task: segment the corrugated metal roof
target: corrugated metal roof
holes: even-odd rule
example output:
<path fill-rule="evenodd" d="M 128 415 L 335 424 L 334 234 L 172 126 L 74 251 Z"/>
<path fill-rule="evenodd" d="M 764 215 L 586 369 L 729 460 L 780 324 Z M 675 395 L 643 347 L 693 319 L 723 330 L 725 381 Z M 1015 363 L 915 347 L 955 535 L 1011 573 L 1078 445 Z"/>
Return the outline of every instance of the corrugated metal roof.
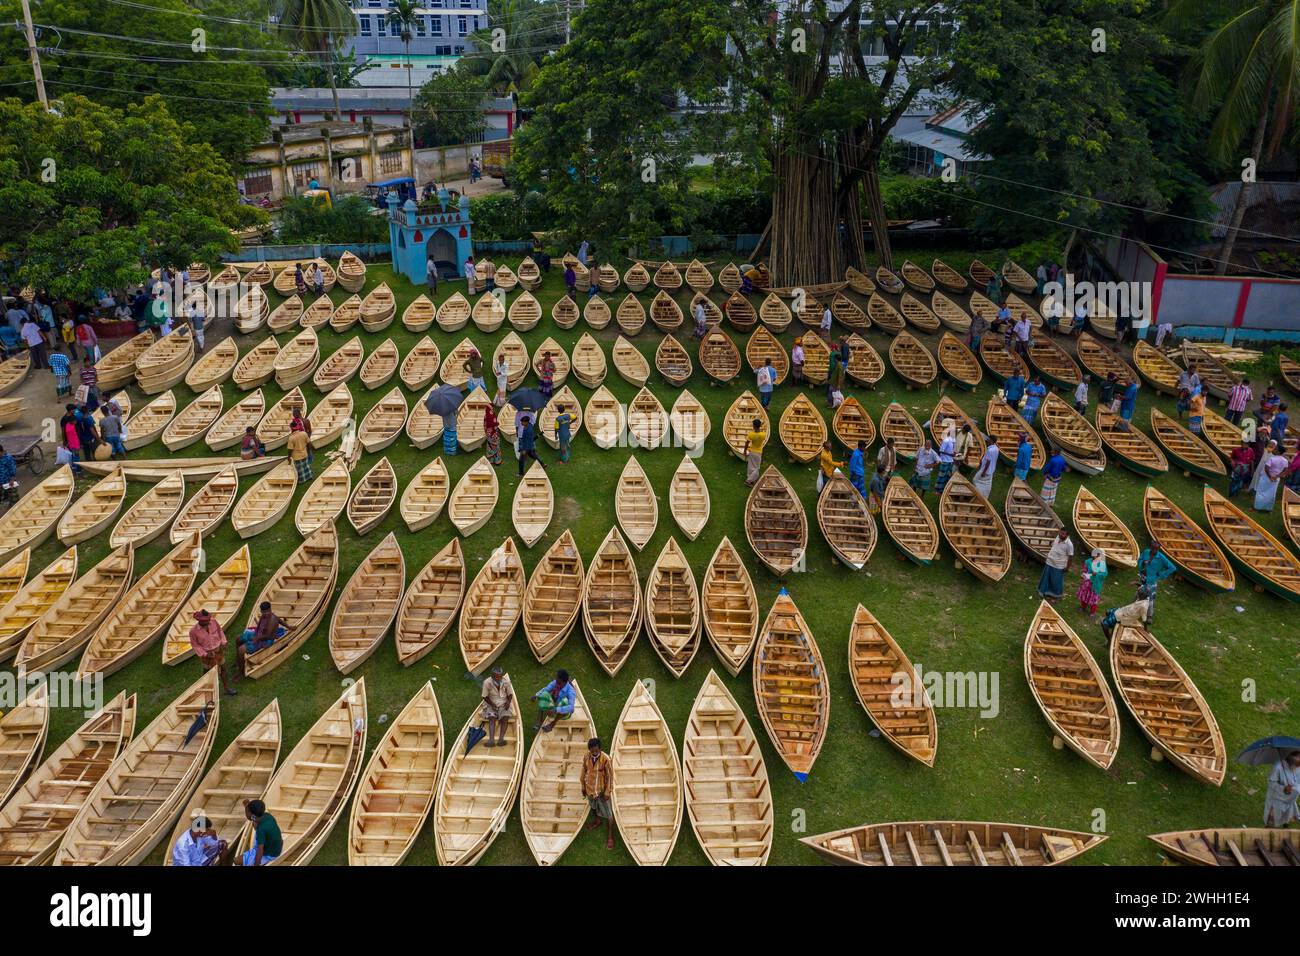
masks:
<path fill-rule="evenodd" d="M 979 162 L 989 160 L 988 156 L 972 152 L 965 140 L 957 136 L 927 127 L 910 133 L 896 134 L 896 138 L 916 146 L 933 150 L 947 157 L 951 157 L 961 162 Z"/>

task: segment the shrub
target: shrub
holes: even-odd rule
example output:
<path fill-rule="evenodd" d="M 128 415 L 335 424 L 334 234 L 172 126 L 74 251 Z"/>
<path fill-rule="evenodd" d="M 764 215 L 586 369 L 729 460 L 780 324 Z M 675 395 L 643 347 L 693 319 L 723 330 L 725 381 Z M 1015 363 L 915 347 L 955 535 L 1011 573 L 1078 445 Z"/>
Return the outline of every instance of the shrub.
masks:
<path fill-rule="evenodd" d="M 289 199 L 281 209 L 277 237 L 279 242 L 287 244 L 304 243 L 362 243 L 385 242 L 389 238 L 387 218 L 374 214 L 374 208 L 365 197 L 357 195 L 335 197 L 332 209 L 312 198 L 300 197 Z"/>

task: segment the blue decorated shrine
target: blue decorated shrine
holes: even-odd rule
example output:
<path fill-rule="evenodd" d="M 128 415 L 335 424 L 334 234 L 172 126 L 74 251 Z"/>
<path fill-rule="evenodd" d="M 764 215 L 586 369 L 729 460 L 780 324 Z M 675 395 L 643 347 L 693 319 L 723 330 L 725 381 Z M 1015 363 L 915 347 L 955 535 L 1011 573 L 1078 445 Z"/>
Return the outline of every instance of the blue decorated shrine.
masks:
<path fill-rule="evenodd" d="M 426 262 L 431 257 L 437 263 L 440 277 L 463 277 L 463 263 L 472 253 L 472 224 L 469 198 L 463 195 L 455 198 L 445 189 L 439 189 L 436 196 L 418 205 L 411 198 L 401 203 L 396 193 L 389 193 L 387 198 L 391 253 L 394 270 L 418 285 L 426 284 Z"/>

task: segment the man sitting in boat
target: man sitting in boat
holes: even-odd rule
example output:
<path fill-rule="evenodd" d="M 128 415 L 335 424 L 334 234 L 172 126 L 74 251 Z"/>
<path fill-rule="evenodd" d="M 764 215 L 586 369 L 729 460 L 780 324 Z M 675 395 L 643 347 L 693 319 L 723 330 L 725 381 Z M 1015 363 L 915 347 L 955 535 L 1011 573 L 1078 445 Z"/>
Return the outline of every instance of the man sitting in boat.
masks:
<path fill-rule="evenodd" d="M 487 747 L 504 746 L 506 742 L 505 738 L 512 710 L 513 688 L 510 679 L 499 664 L 492 668 L 490 677 L 482 683 L 482 716 L 488 723 L 488 738 L 483 744 Z"/>
<path fill-rule="evenodd" d="M 196 812 L 192 819 L 190 828 L 181 835 L 172 850 L 172 863 L 176 866 L 215 866 L 227 849 L 227 842 L 218 838 L 215 830 L 208 819 L 200 812 Z"/>
<path fill-rule="evenodd" d="M 538 702 L 542 717 L 534 729 L 544 733 L 551 732 L 559 721 L 571 717 L 576 703 L 576 694 L 568 672 L 562 669 L 556 672 L 555 679 L 533 695 L 533 699 Z"/>
<path fill-rule="evenodd" d="M 238 673 L 244 673 L 246 656 L 271 646 L 278 639 L 287 633 L 287 629 L 281 619 L 273 613 L 271 603 L 264 600 L 259 607 L 260 615 L 255 627 L 244 630 L 237 643 Z"/>
<path fill-rule="evenodd" d="M 254 845 L 243 853 L 241 860 L 242 866 L 261 866 L 273 862 L 283 852 L 283 837 L 277 821 L 267 810 L 264 801 L 256 800 L 244 800 L 245 817 L 254 825 Z"/>

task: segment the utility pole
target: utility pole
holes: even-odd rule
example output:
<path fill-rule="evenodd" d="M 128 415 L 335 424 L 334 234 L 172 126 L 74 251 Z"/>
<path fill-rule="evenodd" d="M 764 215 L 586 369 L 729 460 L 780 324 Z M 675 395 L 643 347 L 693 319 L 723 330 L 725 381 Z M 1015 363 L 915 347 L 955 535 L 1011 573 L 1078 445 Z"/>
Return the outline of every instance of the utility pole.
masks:
<path fill-rule="evenodd" d="M 571 0 L 565 0 L 565 40 L 566 46 L 570 41 L 571 34 L 570 29 L 570 14 Z M 27 2 L 24 0 L 24 4 Z"/>
<path fill-rule="evenodd" d="M 29 0 L 20 0 L 25 23 L 25 35 L 34 74 L 38 97 L 43 108 L 49 111 L 49 106 L 44 84 L 39 57 L 36 45 Z"/>

